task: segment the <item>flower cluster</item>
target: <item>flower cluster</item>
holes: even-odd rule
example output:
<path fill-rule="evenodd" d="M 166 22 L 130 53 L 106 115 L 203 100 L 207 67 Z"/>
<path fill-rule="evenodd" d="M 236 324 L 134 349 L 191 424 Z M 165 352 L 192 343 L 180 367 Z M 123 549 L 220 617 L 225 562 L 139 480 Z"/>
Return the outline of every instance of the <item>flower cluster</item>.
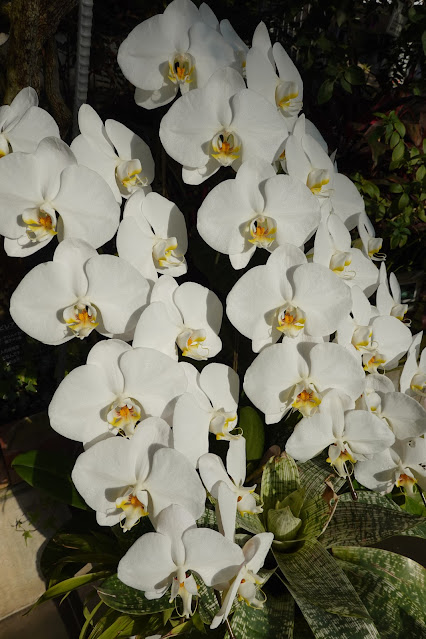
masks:
<path fill-rule="evenodd" d="M 80 134 L 69 147 L 59 139 L 55 122 L 36 106 L 33 90 L 23 89 L 1 118 L 0 229 L 8 256 L 29 256 L 56 237 L 59 243 L 52 261 L 38 265 L 26 275 L 12 296 L 10 312 L 16 323 L 31 337 L 51 345 L 87 337 L 95 328 L 104 338 L 91 349 L 86 363 L 70 372 L 57 388 L 48 411 L 54 430 L 84 445 L 71 478 L 103 527 L 120 523 L 125 533 L 147 516 L 156 531 L 141 535 L 119 563 L 118 576 L 125 584 L 143 591 L 148 599 L 181 597 L 183 616 L 191 616 L 198 578 L 222 593 L 221 606 L 210 627 L 214 628 L 227 619 L 235 597 L 259 608 L 260 571 L 273 540 L 273 533 L 258 533 L 241 547 L 235 540 L 236 517 L 263 512 L 255 485 L 246 486 L 246 442 L 238 425 L 239 377 L 231 367 L 217 363 L 197 364 L 215 357 L 221 350 L 222 303 L 213 291 L 193 281 L 177 282 L 186 272 L 187 232 L 184 215 L 175 204 L 151 190 L 155 164 L 145 141 L 116 120 L 103 122 L 91 106 L 82 105 L 79 115 Z M 229 256 L 231 267 L 244 270 L 256 250 L 267 250 L 265 264 L 245 270 L 226 298 L 226 315 L 236 330 L 250 339 L 256 356 L 244 376 L 244 393 L 271 425 L 298 411 L 301 417 L 287 443 L 286 452 L 301 463 L 325 451 L 328 463 L 342 479 L 355 475 L 361 485 L 384 494 L 397 485 L 412 493 L 415 484 L 426 490 L 426 409 L 426 362 L 419 355 L 421 335 L 412 336 L 395 274 L 387 275 L 377 238 L 355 185 L 335 167 L 319 130 L 301 114 L 304 82 L 280 43 L 272 45 L 265 25 L 259 24 L 249 49 L 226 20 L 219 22 L 207 4 L 198 8 L 189 0 L 173 0 L 162 13 L 138 25 L 121 45 L 117 58 L 124 75 L 136 86 L 135 102 L 148 110 L 173 102 L 160 124 L 160 138 L 166 152 L 180 164 L 185 184 L 200 184 L 222 168 L 231 166 L 237 174 L 211 189 L 198 212 L 197 230 L 210 248 Z M 219 531 L 196 525 L 205 508 L 206 495 L 215 504 Z M 98 253 L 97 249 L 116 236 L 118 256 Z M 224 460 L 208 450 L 210 440 L 221 440 Z M 399 377 L 394 372 L 404 355 L 408 357 Z"/>

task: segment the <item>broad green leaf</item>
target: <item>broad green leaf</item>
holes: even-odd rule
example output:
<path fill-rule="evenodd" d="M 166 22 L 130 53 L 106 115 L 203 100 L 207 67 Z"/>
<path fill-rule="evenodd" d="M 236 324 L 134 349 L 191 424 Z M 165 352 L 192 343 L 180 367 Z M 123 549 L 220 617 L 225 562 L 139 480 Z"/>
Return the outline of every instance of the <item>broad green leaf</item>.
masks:
<path fill-rule="evenodd" d="M 64 595 L 84 585 L 97 581 L 110 575 L 112 571 L 104 570 L 70 578 L 60 582 L 47 589 L 45 593 L 38 599 L 34 606 L 38 605 L 45 601 Z"/>
<path fill-rule="evenodd" d="M 392 193 L 401 193 L 403 190 L 403 188 L 401 184 L 397 183 L 392 183 L 389 187 L 389 191 Z"/>
<path fill-rule="evenodd" d="M 97 636 L 97 639 L 114 639 L 134 636 L 136 633 L 140 638 L 151 636 L 154 632 L 163 630 L 161 620 L 157 617 L 152 617 L 146 620 L 134 619 L 127 615 L 121 615 L 111 622 L 101 634 Z"/>
<path fill-rule="evenodd" d="M 298 517 L 302 509 L 305 498 L 306 492 L 304 488 L 299 489 L 291 493 L 283 500 L 278 503 L 279 508 L 289 507 L 292 513 L 296 517 Z"/>
<path fill-rule="evenodd" d="M 351 94 L 352 92 L 352 88 L 350 83 L 343 77 L 340 78 L 340 83 L 342 87 L 346 92 Z"/>
<path fill-rule="evenodd" d="M 284 541 L 290 541 L 296 538 L 298 531 L 302 524 L 302 520 L 292 514 L 290 507 L 286 506 L 277 510 L 272 508 L 268 510 L 267 515 L 268 525 L 267 527 L 270 532 L 274 533 L 275 540 L 283 542 Z"/>
<path fill-rule="evenodd" d="M 278 565 L 288 583 L 290 591 L 304 614 L 304 606 L 306 601 L 318 608 L 338 615 L 358 617 L 365 620 L 369 618 L 368 613 L 348 579 L 335 560 L 317 540 L 306 540 L 302 547 L 296 552 L 286 554 L 274 552 Z"/>
<path fill-rule="evenodd" d="M 236 529 L 240 528 L 249 532 L 253 534 L 257 534 L 266 531 L 258 515 L 254 514 L 250 514 L 246 513 L 242 515 L 237 511 L 236 518 Z"/>
<path fill-rule="evenodd" d="M 333 554 L 339 558 L 339 563 L 355 587 L 370 613 L 383 639 L 398 639 L 402 637 L 409 637 L 418 638 L 426 636 L 426 621 L 425 617 L 426 603 L 426 581 L 424 568 L 412 560 L 384 550 L 374 548 L 342 547 L 333 549 Z"/>
<path fill-rule="evenodd" d="M 353 66 L 344 71 L 344 76 L 347 81 L 348 82 L 353 85 L 359 85 L 364 84 L 365 80 L 365 76 L 364 72 L 359 66 Z"/>
<path fill-rule="evenodd" d="M 335 80 L 327 78 L 320 87 L 318 92 L 317 101 L 319 105 L 323 104 L 329 101 L 333 94 Z"/>
<path fill-rule="evenodd" d="M 422 520 L 401 510 L 394 502 L 385 497 L 366 491 L 358 491 L 358 501 L 353 501 L 348 493 L 340 496 L 335 512 L 326 529 L 319 539 L 324 546 L 329 547 L 337 545 L 370 545 L 409 529 L 422 522 Z"/>
<path fill-rule="evenodd" d="M 169 594 L 168 592 L 160 598 L 151 600 L 147 599 L 142 591 L 129 587 L 119 580 L 117 575 L 113 575 L 104 581 L 97 589 L 100 598 L 109 606 L 114 609 L 127 614 L 138 615 L 144 615 L 169 609 L 174 609 L 175 604 L 169 602 Z"/>
<path fill-rule="evenodd" d="M 291 493 L 299 489 L 300 485 L 299 474 L 296 463 L 288 454 L 282 453 L 280 457 L 274 457 L 268 460 L 263 471 L 261 489 L 261 500 L 263 504 L 263 509 L 265 514 L 271 508 L 276 508 L 278 503 L 285 499 Z"/>
<path fill-rule="evenodd" d="M 426 166 L 424 165 L 422 165 L 417 169 L 416 174 L 416 180 L 420 182 L 425 178 L 426 172 Z"/>
<path fill-rule="evenodd" d="M 426 539 L 426 522 L 419 524 L 413 528 L 410 529 L 401 534 L 403 534 L 403 535 L 420 537 L 424 539 Z"/>
<path fill-rule="evenodd" d="M 235 613 L 230 619 L 231 627 L 236 639 L 292 639 L 293 635 L 294 601 L 290 594 L 284 590 L 278 597 L 267 590 L 266 597 L 267 597 L 263 607 L 259 609 L 254 608 L 243 602 L 238 606 Z M 227 632 L 224 638 L 229 639 L 229 635 Z"/>
<path fill-rule="evenodd" d="M 299 473 L 301 486 L 305 489 L 305 500 L 309 500 L 323 494 L 327 486 L 337 493 L 345 483 L 345 479 L 337 476 L 333 472 L 329 464 L 319 457 L 297 465 Z"/>
<path fill-rule="evenodd" d="M 402 139 L 401 139 L 397 145 L 394 148 L 392 152 L 392 161 L 396 162 L 400 160 L 404 155 L 405 149 L 405 145 Z"/>
<path fill-rule="evenodd" d="M 398 132 L 399 131 L 394 131 L 391 136 L 390 139 L 390 147 L 393 149 L 399 142 L 401 138 L 401 137 Z"/>
<path fill-rule="evenodd" d="M 394 124 L 395 128 L 402 139 L 403 138 L 404 138 L 406 131 L 404 124 L 401 121 L 397 120 Z"/>
<path fill-rule="evenodd" d="M 197 609 L 203 622 L 209 626 L 219 609 L 219 604 L 216 598 L 214 589 L 206 586 L 202 579 L 195 575 L 194 576 L 198 589 L 199 601 Z"/>
<path fill-rule="evenodd" d="M 216 530 L 218 530 L 217 518 L 214 510 L 210 508 L 206 508 L 203 514 L 197 521 L 197 527 L 207 527 Z"/>
<path fill-rule="evenodd" d="M 410 201 L 408 193 L 405 192 L 401 194 L 401 195 L 398 202 L 398 206 L 399 210 L 402 210 L 406 208 Z"/>
<path fill-rule="evenodd" d="M 261 459 L 264 449 L 264 442 L 265 438 L 263 421 L 257 411 L 253 407 L 247 406 L 240 409 L 239 413 L 238 426 L 242 429 L 244 438 L 246 439 L 246 460 L 248 461 Z"/>
<path fill-rule="evenodd" d="M 420 515 L 426 518 L 426 508 L 424 505 L 421 495 L 417 492 L 412 495 L 405 495 L 405 502 L 402 508 L 407 512 L 414 515 Z"/>
<path fill-rule="evenodd" d="M 334 491 L 331 482 L 328 481 L 322 484 L 323 492 L 314 496 L 310 499 L 305 501 L 301 510 L 300 514 L 303 524 L 299 532 L 299 539 L 314 538 L 318 538 L 328 526 L 334 515 L 338 502 L 339 498 Z"/>
<path fill-rule="evenodd" d="M 32 486 L 38 488 L 53 498 L 59 501 L 81 509 L 87 509 L 88 507 L 73 485 L 71 478 L 71 474 L 74 464 L 73 458 L 62 453 L 34 450 L 19 454 L 12 462 L 12 466 L 19 476 Z"/>

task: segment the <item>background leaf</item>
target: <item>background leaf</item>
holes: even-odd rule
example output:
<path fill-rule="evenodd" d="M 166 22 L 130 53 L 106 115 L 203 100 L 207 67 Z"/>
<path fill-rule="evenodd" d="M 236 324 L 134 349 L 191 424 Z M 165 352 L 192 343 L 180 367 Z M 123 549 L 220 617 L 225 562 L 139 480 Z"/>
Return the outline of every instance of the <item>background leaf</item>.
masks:
<path fill-rule="evenodd" d="M 19 476 L 32 486 L 38 488 L 53 498 L 59 501 L 81 509 L 87 509 L 88 507 L 73 485 L 71 478 L 71 474 L 74 464 L 74 459 L 62 453 L 33 450 L 18 455 L 12 462 L 12 466 Z"/>
<path fill-rule="evenodd" d="M 119 580 L 117 575 L 113 575 L 104 581 L 97 590 L 100 597 L 107 605 L 114 609 L 127 614 L 140 615 L 149 614 L 175 608 L 175 602 L 169 603 L 170 596 L 168 592 L 160 598 L 151 600 L 147 599 L 142 591 L 129 587 Z"/>
<path fill-rule="evenodd" d="M 248 461 L 261 459 L 264 449 L 265 434 L 264 433 L 264 424 L 258 412 L 252 406 L 245 406 L 240 409 L 239 413 L 238 426 L 242 429 L 244 438 L 246 439 L 246 460 Z"/>

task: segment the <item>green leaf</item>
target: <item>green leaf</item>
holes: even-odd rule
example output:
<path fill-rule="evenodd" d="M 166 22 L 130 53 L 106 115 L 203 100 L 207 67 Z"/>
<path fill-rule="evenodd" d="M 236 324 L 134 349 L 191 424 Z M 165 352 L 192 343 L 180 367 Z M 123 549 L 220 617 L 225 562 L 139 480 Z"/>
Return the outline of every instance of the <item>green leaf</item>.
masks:
<path fill-rule="evenodd" d="M 244 438 L 246 439 L 246 460 L 248 461 L 261 459 L 264 451 L 264 424 L 258 412 L 254 408 L 247 406 L 240 409 L 239 415 L 238 426 L 242 429 Z"/>
<path fill-rule="evenodd" d="M 397 120 L 396 122 L 395 120 L 394 126 L 396 130 L 401 138 L 404 138 L 406 131 L 404 124 L 401 121 Z"/>
<path fill-rule="evenodd" d="M 267 515 L 267 511 L 271 508 L 276 508 L 278 503 L 285 499 L 291 493 L 299 489 L 300 485 L 299 473 L 295 462 L 287 453 L 282 453 L 280 457 L 276 457 L 270 458 L 265 466 L 262 477 L 261 490 L 261 500 L 263 504 L 264 513 L 264 519 Z"/>
<path fill-rule="evenodd" d="M 398 132 L 399 131 L 394 131 L 391 136 L 390 141 L 390 147 L 393 149 L 399 142 L 401 138 L 401 137 Z"/>
<path fill-rule="evenodd" d="M 298 531 L 302 524 L 302 520 L 299 518 L 293 515 L 289 506 L 278 509 L 269 509 L 267 513 L 267 519 L 268 523 L 267 527 L 270 532 L 274 533 L 275 540 L 280 541 L 291 541 L 296 538 Z"/>
<path fill-rule="evenodd" d="M 394 502 L 387 498 L 368 491 L 358 491 L 358 501 L 353 501 L 348 493 L 340 496 L 334 515 L 331 519 L 328 526 L 319 539 L 324 546 L 329 547 L 336 545 L 370 545 L 409 529 L 421 522 L 422 520 L 401 510 Z"/>
<path fill-rule="evenodd" d="M 169 592 L 158 599 L 148 600 L 142 591 L 130 587 L 126 585 L 119 580 L 117 575 L 113 575 L 104 581 L 97 590 L 100 597 L 108 606 L 123 613 L 135 615 L 143 615 L 170 609 L 174 609 L 175 605 L 174 602 L 169 603 Z"/>
<path fill-rule="evenodd" d="M 290 594 L 284 591 L 277 596 L 268 590 L 266 594 L 266 600 L 263 607 L 259 609 L 249 606 L 244 601 L 237 607 L 236 611 L 230 620 L 231 626 L 236 639 L 292 639 L 293 635 L 294 607 L 294 601 Z M 229 639 L 229 634 L 227 633 L 224 638 Z"/>
<path fill-rule="evenodd" d="M 404 155 L 405 149 L 405 145 L 402 138 L 394 148 L 392 152 L 392 161 L 396 162 L 402 159 Z"/>
<path fill-rule="evenodd" d="M 392 183 L 389 188 L 389 191 L 392 193 L 401 193 L 403 190 L 403 188 L 401 184 L 397 183 Z"/>
<path fill-rule="evenodd" d="M 423 523 L 419 524 L 413 528 L 411 528 L 403 533 L 402 534 L 404 535 L 420 537 L 421 538 L 426 539 L 426 521 Z"/>
<path fill-rule="evenodd" d="M 305 499 L 309 500 L 324 494 L 326 488 L 337 493 L 345 483 L 345 479 L 337 476 L 333 473 L 329 464 L 318 457 L 303 463 L 298 463 L 298 468 L 300 477 L 300 481 L 306 492 Z"/>
<path fill-rule="evenodd" d="M 383 639 L 398 639 L 402 637 L 422 637 L 426 636 L 425 612 L 426 608 L 426 581 L 424 568 L 412 560 L 407 558 L 381 549 L 371 548 L 333 548 L 333 555 L 338 558 L 341 566 L 359 593 L 371 615 Z"/>
<path fill-rule="evenodd" d="M 333 94 L 335 80 L 327 78 L 322 84 L 319 89 L 317 99 L 318 104 L 323 104 L 329 101 Z"/>
<path fill-rule="evenodd" d="M 340 78 L 340 83 L 343 89 L 348 93 L 352 94 L 352 88 L 350 83 L 343 77 Z"/>
<path fill-rule="evenodd" d="M 421 38 L 423 50 L 423 51 L 426 56 L 426 30 L 424 31 L 423 32 Z"/>
<path fill-rule="evenodd" d="M 356 66 L 352 66 L 345 70 L 344 77 L 346 81 L 353 85 L 361 85 L 365 83 L 365 76 L 364 72 L 360 67 Z"/>
<path fill-rule="evenodd" d="M 210 625 L 219 608 L 218 602 L 216 598 L 214 589 L 206 586 L 202 579 L 195 575 L 194 576 L 198 588 L 199 602 L 198 609 L 201 619 L 205 624 Z"/>
<path fill-rule="evenodd" d="M 403 508 L 406 512 L 415 515 L 420 515 L 424 518 L 426 518 L 426 508 L 424 504 L 420 494 L 417 492 L 412 495 L 405 495 L 405 502 Z M 426 522 L 426 519 L 423 520 Z"/>
<path fill-rule="evenodd" d="M 217 518 L 214 510 L 206 507 L 204 512 L 202 516 L 197 520 L 197 527 L 205 527 L 213 529 L 218 530 Z"/>
<path fill-rule="evenodd" d="M 12 466 L 19 476 L 32 486 L 40 489 L 54 499 L 81 509 L 87 509 L 88 507 L 75 488 L 71 479 L 71 474 L 74 464 L 74 460 L 68 455 L 62 453 L 34 450 L 19 454 L 12 462 Z"/>
<path fill-rule="evenodd" d="M 422 165 L 417 169 L 416 174 L 416 180 L 420 182 L 422 182 L 426 174 L 426 166 L 424 165 Z"/>
<path fill-rule="evenodd" d="M 150 636 L 154 633 L 162 630 L 162 625 L 161 620 L 157 617 L 152 617 L 149 619 L 134 619 L 127 615 L 119 615 L 112 623 L 108 623 L 105 630 L 100 635 L 96 635 L 97 639 L 116 639 L 119 637 L 130 637 L 136 635 L 140 637 L 145 637 Z"/>
<path fill-rule="evenodd" d="M 368 613 L 348 579 L 335 560 L 318 540 L 306 540 L 302 547 L 296 552 L 286 554 L 274 552 L 278 565 L 288 583 L 288 587 L 293 596 L 304 614 L 304 605 L 307 600 L 316 607 L 328 612 L 338 615 L 357 617 L 361 619 L 369 619 Z"/>
<path fill-rule="evenodd" d="M 236 529 L 240 528 L 254 534 L 265 532 L 265 529 L 258 515 L 254 514 L 244 513 L 242 516 L 237 510 L 236 519 Z"/>
<path fill-rule="evenodd" d="M 399 210 L 403 210 L 406 208 L 409 203 L 409 196 L 405 191 L 400 197 L 398 202 L 398 206 Z"/>
<path fill-rule="evenodd" d="M 110 575 L 112 571 L 104 570 L 70 578 L 60 582 L 47 589 L 45 593 L 38 599 L 34 606 L 38 605 L 45 601 L 64 595 L 82 586 L 99 580 Z"/>

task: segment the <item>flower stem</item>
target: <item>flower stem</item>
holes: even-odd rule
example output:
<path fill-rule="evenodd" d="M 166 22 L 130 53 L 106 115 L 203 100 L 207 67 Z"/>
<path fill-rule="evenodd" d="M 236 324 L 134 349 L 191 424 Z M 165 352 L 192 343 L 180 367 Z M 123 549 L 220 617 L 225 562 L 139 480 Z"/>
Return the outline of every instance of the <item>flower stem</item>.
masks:
<path fill-rule="evenodd" d="M 225 621 L 230 639 L 236 639 L 236 638 L 233 632 L 232 628 L 228 619 L 225 620 Z M 221 607 L 222 604 L 220 595 L 219 594 L 216 590 L 215 592 L 216 598 L 218 602 L 220 607 Z"/>
<path fill-rule="evenodd" d="M 343 466 L 346 473 L 346 477 L 348 481 L 350 489 L 351 497 L 353 501 L 357 501 L 358 499 L 358 495 L 354 488 L 350 475 L 346 466 L 346 463 L 344 463 Z"/>

